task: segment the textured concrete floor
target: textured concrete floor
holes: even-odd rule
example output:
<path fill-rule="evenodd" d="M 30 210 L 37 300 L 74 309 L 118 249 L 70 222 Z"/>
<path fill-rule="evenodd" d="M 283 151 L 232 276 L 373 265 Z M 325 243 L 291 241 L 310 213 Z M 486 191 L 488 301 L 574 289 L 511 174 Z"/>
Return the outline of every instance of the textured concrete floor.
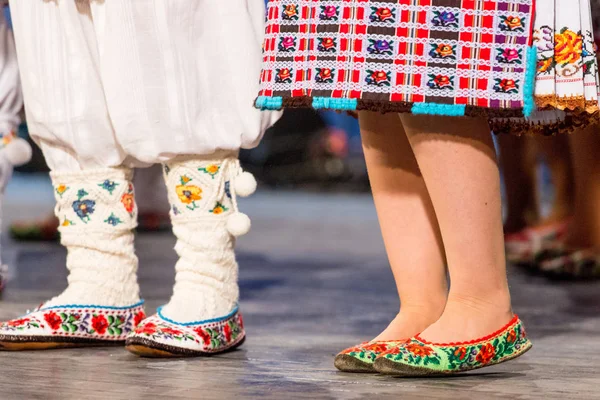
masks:
<path fill-rule="evenodd" d="M 21 353 L 0 353 L 0 399 L 222 399 L 243 398 L 281 399 L 364 399 L 368 398 L 447 399 L 509 398 L 514 399 L 600 399 L 600 283 L 578 284 L 551 284 L 541 278 L 529 276 L 514 268 L 509 270 L 515 309 L 524 320 L 534 343 L 534 349 L 521 359 L 458 378 L 430 379 L 405 379 L 339 373 L 332 367 L 332 358 L 338 350 L 372 337 L 385 327 L 397 310 L 398 304 L 370 197 L 365 195 L 323 195 L 287 192 L 260 194 L 243 202 L 244 211 L 253 216 L 253 232 L 239 241 L 242 305 L 249 338 L 240 350 L 212 358 L 173 361 L 139 359 L 119 348 L 83 349 Z M 0 319 L 12 318 L 60 291 L 65 286 L 64 251 L 55 244 L 15 244 L 4 238 L 4 256 L 11 265 L 12 279 L 0 303 Z M 150 235 L 138 236 L 137 246 L 140 259 L 140 280 L 149 311 L 168 299 L 173 281 L 174 241 L 170 234 Z M 52 205 L 51 189 L 46 179 L 16 179 L 9 189 L 5 210 L 5 223 L 16 218 L 44 214 Z"/>

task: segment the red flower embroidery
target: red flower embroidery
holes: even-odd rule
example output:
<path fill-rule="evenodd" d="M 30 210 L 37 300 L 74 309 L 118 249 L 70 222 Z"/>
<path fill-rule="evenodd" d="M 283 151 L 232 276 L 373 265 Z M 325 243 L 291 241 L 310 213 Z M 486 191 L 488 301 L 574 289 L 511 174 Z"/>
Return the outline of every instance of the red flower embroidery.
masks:
<path fill-rule="evenodd" d="M 241 314 L 238 314 L 238 321 L 240 329 L 241 330 L 243 330 L 244 326 L 243 319 Z"/>
<path fill-rule="evenodd" d="M 282 81 L 287 81 L 285 80 L 291 79 L 291 72 L 288 68 L 284 68 L 278 71 L 278 78 Z"/>
<path fill-rule="evenodd" d="M 229 342 L 231 339 L 231 329 L 229 325 L 229 323 L 226 323 L 223 330 L 224 336 L 226 341 Z"/>
<path fill-rule="evenodd" d="M 375 83 L 379 83 L 384 82 L 388 80 L 387 73 L 384 71 L 375 71 L 371 74 L 371 78 Z"/>
<path fill-rule="evenodd" d="M 358 347 L 351 347 L 353 348 L 349 348 L 342 351 L 342 354 L 356 353 L 360 353 L 364 350 L 362 348 Z"/>
<path fill-rule="evenodd" d="M 133 193 L 126 193 L 122 195 L 121 201 L 125 208 L 128 213 L 132 214 L 135 206 L 134 195 Z"/>
<path fill-rule="evenodd" d="M 385 354 L 394 355 L 400 354 L 401 350 L 401 348 L 400 346 L 396 346 L 391 349 L 385 352 Z"/>
<path fill-rule="evenodd" d="M 56 330 L 60 328 L 62 324 L 62 320 L 60 316 L 56 313 L 51 311 L 45 314 L 44 313 L 44 318 L 52 330 Z"/>
<path fill-rule="evenodd" d="M 465 347 L 460 347 L 455 350 L 454 355 L 460 359 L 460 360 L 464 360 L 465 356 L 466 358 L 467 351 Z"/>
<path fill-rule="evenodd" d="M 451 81 L 449 77 L 448 76 L 438 75 L 434 78 L 434 80 L 433 82 L 439 87 L 451 86 Z"/>
<path fill-rule="evenodd" d="M 494 346 L 490 343 L 486 343 L 488 344 L 483 345 L 480 350 L 476 357 L 477 361 L 483 364 L 486 364 L 490 362 L 495 355 L 495 350 Z"/>
<path fill-rule="evenodd" d="M 392 17 L 393 16 L 391 10 L 388 8 L 382 8 L 384 7 L 377 9 L 376 14 L 380 21 L 384 21 Z"/>
<path fill-rule="evenodd" d="M 157 328 L 155 324 L 154 323 L 148 322 L 148 323 L 141 325 L 139 325 L 135 331 L 137 333 L 149 335 L 153 335 L 156 332 Z"/>
<path fill-rule="evenodd" d="M 174 328 L 164 327 L 166 328 L 161 328 L 161 332 L 168 335 L 180 335 L 182 332 L 180 330 L 172 329 Z"/>
<path fill-rule="evenodd" d="M 517 337 L 515 330 L 511 330 L 508 334 L 506 338 L 507 343 L 512 343 L 516 341 Z"/>
<path fill-rule="evenodd" d="M 193 331 L 199 336 L 200 336 L 204 344 L 208 346 L 211 342 L 211 338 L 210 335 L 201 328 L 199 328 L 201 327 L 197 328 Z"/>
<path fill-rule="evenodd" d="M 406 350 L 410 351 L 413 355 L 420 357 L 425 357 L 429 356 L 433 353 L 433 349 L 429 347 L 414 343 L 412 343 L 405 346 Z"/>
<path fill-rule="evenodd" d="M 25 324 L 30 321 L 29 318 L 22 318 L 20 319 L 12 320 L 7 323 L 8 326 L 14 327 L 21 326 Z"/>
<path fill-rule="evenodd" d="M 323 80 L 331 79 L 332 77 L 332 73 L 331 69 L 327 68 L 322 68 L 319 73 L 319 77 Z"/>
<path fill-rule="evenodd" d="M 92 327 L 97 333 L 101 335 L 105 333 L 109 325 L 108 324 L 106 317 L 103 315 L 94 315 L 92 318 L 91 323 Z"/>
<path fill-rule="evenodd" d="M 137 327 L 143 319 L 145 319 L 146 316 L 144 312 L 143 311 L 139 311 L 134 317 L 134 327 Z"/>
<path fill-rule="evenodd" d="M 324 50 L 327 50 L 333 48 L 335 44 L 334 40 L 331 38 L 324 38 L 322 39 L 321 40 L 321 45 Z"/>
<path fill-rule="evenodd" d="M 514 80 L 510 79 L 503 79 L 499 84 L 500 88 L 505 92 L 516 89 L 516 83 Z"/>
<path fill-rule="evenodd" d="M 386 352 L 387 350 L 387 345 L 382 343 L 375 343 L 371 344 L 364 346 L 364 350 L 373 352 L 378 353 Z"/>

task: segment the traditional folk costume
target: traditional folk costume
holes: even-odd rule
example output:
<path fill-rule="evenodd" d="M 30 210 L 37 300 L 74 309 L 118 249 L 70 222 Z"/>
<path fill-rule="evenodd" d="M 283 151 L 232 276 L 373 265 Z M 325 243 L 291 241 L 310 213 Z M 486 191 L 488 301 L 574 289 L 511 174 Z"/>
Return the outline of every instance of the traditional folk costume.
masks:
<path fill-rule="evenodd" d="M 260 91 L 254 105 L 261 110 L 302 107 L 354 112 L 360 110 L 465 117 L 487 117 L 493 131 L 519 134 L 528 131 L 546 134 L 572 130 L 598 120 L 598 90 L 600 86 L 591 19 L 590 0 L 378 0 L 269 0 Z M 532 348 L 521 321 L 516 316 L 509 324 L 491 335 L 464 343 L 429 343 L 418 337 L 402 342 L 370 342 L 347 350 L 336 356 L 336 366 L 345 371 L 386 373 L 400 375 L 430 375 L 451 374 L 497 364 L 517 357 Z"/>
<path fill-rule="evenodd" d="M 455 116 L 487 116 L 496 131 L 511 131 L 518 133 L 544 122 L 568 131 L 573 126 L 588 123 L 598 112 L 598 73 L 594 52 L 589 0 L 419 0 L 343 1 L 271 0 L 268 7 L 268 22 L 264 51 L 264 65 L 261 77 L 261 89 L 255 104 L 260 109 L 276 109 L 290 107 L 308 107 L 351 111 L 360 110 Z M 551 110 L 541 114 L 538 110 Z"/>
<path fill-rule="evenodd" d="M 6 186 L 10 180 L 14 166 L 24 164 L 30 160 L 32 151 L 28 143 L 24 140 L 17 137 L 16 132 L 21 121 L 20 115 L 23 105 L 23 99 L 20 82 L 16 51 L 12 32 L 2 10 L 6 3 L 0 0 L 0 213 L 2 206 L 2 199 Z M 7 275 L 7 267 L 2 262 L 0 256 L 0 291 L 3 289 Z"/>
<path fill-rule="evenodd" d="M 260 67 L 260 46 L 264 32 L 264 5 L 260 1 L 236 0 L 226 8 L 212 1 L 123 0 L 106 2 L 62 0 L 54 1 L 30 0 L 11 3 L 29 128 L 45 155 L 53 179 L 62 243 L 67 248 L 68 288 L 24 317 L 3 324 L 0 328 L 0 348 L 16 350 L 121 343 L 127 340 L 128 349 L 140 355 L 172 356 L 209 354 L 237 347 L 246 337 L 238 307 L 238 267 L 234 252 L 234 237 L 249 231 L 250 219 L 239 212 L 236 197 L 252 194 L 256 181 L 239 167 L 238 150 L 256 145 L 267 127 L 276 119 L 277 114 L 263 114 L 252 108 Z M 172 224 L 177 243 L 176 281 L 171 300 L 154 315 L 146 319 L 137 279 L 138 260 L 134 252 L 132 232 L 138 220 L 131 168 L 162 163 L 171 209 Z M 217 43 L 228 43 L 226 52 Z"/>

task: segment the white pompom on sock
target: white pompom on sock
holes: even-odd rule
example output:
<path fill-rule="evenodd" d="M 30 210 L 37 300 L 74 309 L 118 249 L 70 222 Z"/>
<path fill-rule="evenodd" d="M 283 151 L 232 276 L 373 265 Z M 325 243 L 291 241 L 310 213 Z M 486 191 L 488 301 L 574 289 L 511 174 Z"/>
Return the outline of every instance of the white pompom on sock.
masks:
<path fill-rule="evenodd" d="M 15 138 L 7 145 L 6 145 L 2 151 L 13 166 L 18 166 L 23 165 L 30 161 L 32 156 L 32 148 L 26 140 L 19 138 Z"/>
<path fill-rule="evenodd" d="M 251 220 L 247 215 L 240 212 L 229 215 L 227 222 L 227 229 L 229 233 L 235 237 L 239 237 L 245 235 L 250 231 L 251 227 Z"/>
<path fill-rule="evenodd" d="M 243 197 L 247 197 L 255 193 L 257 188 L 257 182 L 255 178 L 251 173 L 247 172 L 243 172 L 234 179 L 235 185 L 234 189 L 237 195 Z"/>

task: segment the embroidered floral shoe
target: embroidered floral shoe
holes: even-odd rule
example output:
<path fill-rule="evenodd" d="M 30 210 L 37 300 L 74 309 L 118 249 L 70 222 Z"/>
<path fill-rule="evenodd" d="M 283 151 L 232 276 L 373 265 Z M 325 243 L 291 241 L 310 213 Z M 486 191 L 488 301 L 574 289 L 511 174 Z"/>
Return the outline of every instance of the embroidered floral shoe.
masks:
<path fill-rule="evenodd" d="M 365 342 L 353 347 L 344 350 L 335 357 L 334 364 L 337 369 L 344 372 L 363 373 L 376 373 L 375 369 L 373 368 L 373 364 L 378 356 L 392 348 L 402 343 L 406 342 L 406 340 L 401 341 L 387 341 Z"/>
<path fill-rule="evenodd" d="M 473 370 L 505 362 L 520 356 L 530 349 L 532 345 L 519 318 L 516 316 L 502 329 L 486 337 L 468 342 L 439 344 L 428 342 L 417 336 L 404 344 L 393 348 L 389 351 L 380 355 L 374 363 L 375 370 L 383 374 L 406 376 L 432 376 L 452 374 Z"/>
<path fill-rule="evenodd" d="M 18 319 L 11 320 L 0 325 L 0 350 L 39 350 L 60 348 L 117 345 L 123 345 L 126 338 L 145 317 L 143 306 L 143 301 L 139 303 L 128 307 L 110 307 L 87 305 L 73 305 L 41 307 Z"/>
<path fill-rule="evenodd" d="M 143 357 L 176 357 L 207 356 L 231 350 L 241 345 L 245 339 L 245 334 L 242 316 L 237 307 L 229 314 L 223 317 L 202 321 L 186 323 L 179 323 L 163 316 L 161 306 L 156 314 L 144 320 L 126 340 L 126 350 Z"/>
<path fill-rule="evenodd" d="M 569 225 L 570 219 L 541 227 L 528 227 L 519 232 L 508 234 L 505 235 L 505 245 L 507 260 L 513 263 L 521 265 L 534 266 L 534 261 L 537 254 L 549 243 L 555 241 L 560 241 L 566 233 Z"/>
<path fill-rule="evenodd" d="M 591 280 L 600 279 L 600 253 L 594 249 L 572 250 L 564 248 L 556 247 L 553 253 L 546 254 L 544 259 L 539 261 L 538 266 L 540 272 L 549 278 L 561 280 Z"/>

